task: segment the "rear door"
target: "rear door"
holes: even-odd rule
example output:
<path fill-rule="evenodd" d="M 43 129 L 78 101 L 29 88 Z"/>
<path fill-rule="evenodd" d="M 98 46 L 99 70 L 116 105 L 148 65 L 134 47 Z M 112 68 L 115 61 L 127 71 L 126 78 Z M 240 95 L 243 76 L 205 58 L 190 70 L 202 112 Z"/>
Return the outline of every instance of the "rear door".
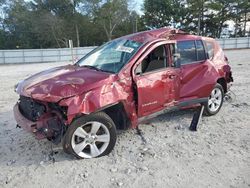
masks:
<path fill-rule="evenodd" d="M 181 67 L 180 82 L 180 101 L 184 101 L 190 99 L 202 98 L 207 97 L 208 94 L 212 84 L 211 80 L 211 76 L 209 69 L 213 66 L 209 65 L 210 61 L 208 60 L 206 52 L 202 40 L 189 40 L 185 41 L 177 41 L 177 49 L 180 54 Z"/>

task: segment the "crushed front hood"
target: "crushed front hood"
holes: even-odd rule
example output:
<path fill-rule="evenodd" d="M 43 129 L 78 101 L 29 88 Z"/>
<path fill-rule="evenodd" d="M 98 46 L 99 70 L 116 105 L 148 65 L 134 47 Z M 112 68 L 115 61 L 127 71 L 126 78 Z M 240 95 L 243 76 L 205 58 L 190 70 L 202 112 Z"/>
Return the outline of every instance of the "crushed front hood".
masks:
<path fill-rule="evenodd" d="M 105 83 L 105 80 L 109 78 L 110 74 L 103 72 L 81 67 L 79 67 L 72 65 L 68 65 L 66 66 L 58 67 L 47 70 L 36 74 L 22 81 L 17 85 L 16 92 L 21 95 L 34 98 L 38 100 L 50 102 L 58 102 L 59 100 L 83 93 L 101 85 Z"/>

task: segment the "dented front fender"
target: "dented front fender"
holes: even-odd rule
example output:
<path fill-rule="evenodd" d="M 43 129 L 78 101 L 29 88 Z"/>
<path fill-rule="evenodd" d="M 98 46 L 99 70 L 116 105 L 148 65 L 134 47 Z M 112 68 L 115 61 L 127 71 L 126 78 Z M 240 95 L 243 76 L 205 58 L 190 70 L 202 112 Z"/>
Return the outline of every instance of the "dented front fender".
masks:
<path fill-rule="evenodd" d="M 84 114 L 90 114 L 105 108 L 106 107 L 111 106 L 120 102 L 122 103 L 127 114 L 129 119 L 133 119 L 133 115 L 134 117 L 136 115 L 135 106 L 133 98 L 133 93 L 131 85 L 131 81 L 125 78 L 125 79 L 114 81 L 116 82 L 106 84 L 100 87 L 93 90 L 87 92 L 81 95 L 79 95 L 69 98 L 61 100 L 59 103 L 60 106 L 67 106 L 68 108 L 67 117 L 68 115 L 68 125 L 72 122 L 75 117 Z"/>

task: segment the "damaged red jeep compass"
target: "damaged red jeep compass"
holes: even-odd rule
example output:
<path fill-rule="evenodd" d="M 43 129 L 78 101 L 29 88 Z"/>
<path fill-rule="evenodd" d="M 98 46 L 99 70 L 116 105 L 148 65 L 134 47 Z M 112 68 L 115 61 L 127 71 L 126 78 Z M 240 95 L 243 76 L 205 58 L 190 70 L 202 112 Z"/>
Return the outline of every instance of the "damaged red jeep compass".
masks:
<path fill-rule="evenodd" d="M 213 115 L 219 112 L 222 105 L 224 96 L 232 80 L 231 69 L 221 48 L 214 39 L 188 34 L 179 30 L 165 28 L 142 32 L 122 37 L 106 43 L 92 51 L 73 65 L 62 66 L 44 71 L 34 75 L 18 83 L 15 90 L 21 96 L 14 108 L 14 115 L 18 125 L 24 129 L 32 133 L 39 139 L 45 138 L 58 144 L 62 142 L 65 152 L 72 154 L 79 158 L 92 158 L 102 156 L 110 153 L 116 143 L 116 129 L 134 128 L 145 119 L 154 117 L 171 109 L 175 109 L 203 104 L 205 115 Z"/>

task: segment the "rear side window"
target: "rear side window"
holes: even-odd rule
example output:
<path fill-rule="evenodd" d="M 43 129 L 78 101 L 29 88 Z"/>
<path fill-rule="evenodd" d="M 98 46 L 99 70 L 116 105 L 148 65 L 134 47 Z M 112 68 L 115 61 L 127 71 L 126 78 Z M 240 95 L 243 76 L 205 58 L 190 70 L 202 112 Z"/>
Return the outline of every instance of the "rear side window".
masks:
<path fill-rule="evenodd" d="M 210 59 L 213 58 L 214 54 L 214 52 L 213 43 L 209 42 L 206 42 L 207 49 L 208 55 Z"/>
<path fill-rule="evenodd" d="M 200 40 L 191 40 L 189 41 L 179 41 L 177 44 L 178 53 L 180 53 L 180 60 L 182 65 L 187 64 L 188 64 L 199 61 L 203 61 L 207 59 L 205 50 L 203 42 Z"/>
<path fill-rule="evenodd" d="M 188 64 L 193 62 L 196 61 L 197 57 L 196 54 L 195 41 L 181 41 L 177 43 L 177 44 L 178 53 L 180 53 L 180 58 L 181 64 Z"/>
<path fill-rule="evenodd" d="M 202 61 L 206 59 L 206 56 L 204 46 L 202 42 L 203 41 L 197 40 L 196 43 L 197 57 L 197 61 Z"/>

